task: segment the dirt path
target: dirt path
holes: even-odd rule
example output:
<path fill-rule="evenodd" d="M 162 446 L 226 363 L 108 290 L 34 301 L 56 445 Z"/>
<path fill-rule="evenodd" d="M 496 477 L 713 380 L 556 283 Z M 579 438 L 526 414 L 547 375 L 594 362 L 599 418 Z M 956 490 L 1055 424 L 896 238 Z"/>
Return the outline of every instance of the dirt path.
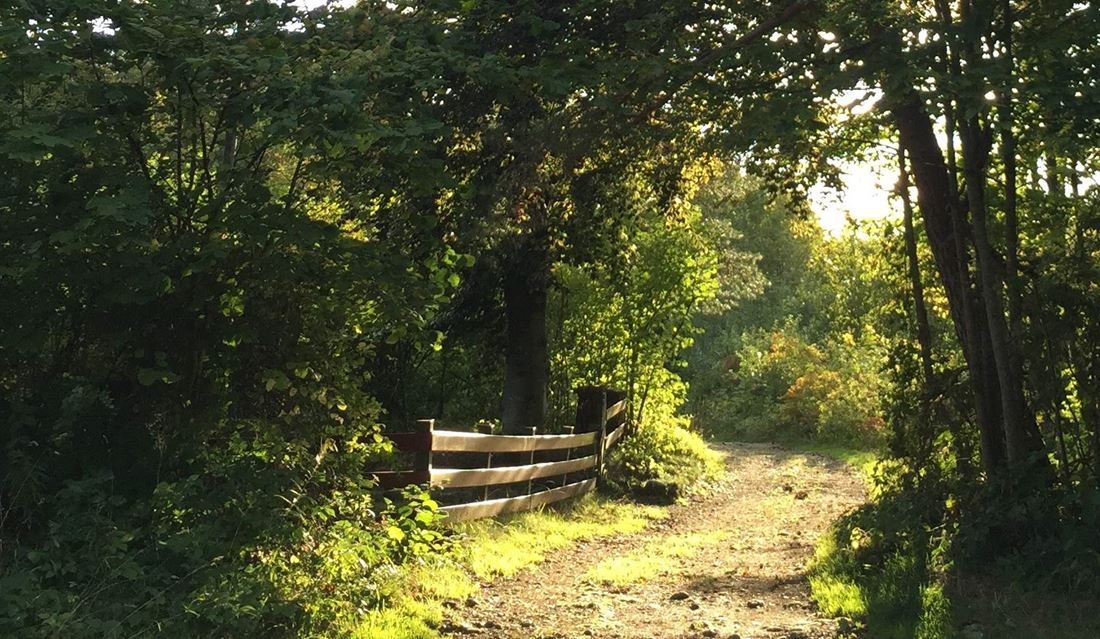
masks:
<path fill-rule="evenodd" d="M 789 452 L 770 445 L 731 444 L 715 446 L 727 454 L 728 476 L 709 496 L 672 508 L 668 517 L 638 534 L 592 540 L 557 552 L 552 558 L 511 578 L 486 584 L 474 607 L 463 610 L 450 636 L 538 639 L 543 638 L 668 638 L 815 639 L 836 636 L 835 623 L 815 615 L 804 572 L 817 537 L 839 516 L 865 499 L 864 487 L 850 466 L 824 457 Z"/>

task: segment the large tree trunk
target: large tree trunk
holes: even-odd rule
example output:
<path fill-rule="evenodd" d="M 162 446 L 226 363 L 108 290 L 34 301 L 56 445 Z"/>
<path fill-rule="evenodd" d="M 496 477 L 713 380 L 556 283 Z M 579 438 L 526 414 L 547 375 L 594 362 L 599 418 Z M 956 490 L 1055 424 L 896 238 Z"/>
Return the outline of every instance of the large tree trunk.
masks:
<path fill-rule="evenodd" d="M 955 331 L 967 362 L 977 419 L 981 433 L 983 467 L 988 474 L 994 474 L 1004 464 L 1004 447 L 997 379 L 991 363 L 991 350 L 980 301 L 974 297 L 970 280 L 968 259 L 962 235 L 966 226 L 957 199 L 952 195 L 951 180 L 929 116 L 916 94 L 906 95 L 889 95 L 895 123 L 903 146 L 911 157 L 911 166 L 926 234 L 948 299 Z"/>
<path fill-rule="evenodd" d="M 505 376 L 502 403 L 502 427 L 506 434 L 528 434 L 531 427 L 543 428 L 546 416 L 549 363 L 547 332 L 547 288 L 549 278 L 545 256 L 529 241 L 524 243 L 524 250 L 517 251 L 503 276 L 506 325 L 505 344 Z"/>

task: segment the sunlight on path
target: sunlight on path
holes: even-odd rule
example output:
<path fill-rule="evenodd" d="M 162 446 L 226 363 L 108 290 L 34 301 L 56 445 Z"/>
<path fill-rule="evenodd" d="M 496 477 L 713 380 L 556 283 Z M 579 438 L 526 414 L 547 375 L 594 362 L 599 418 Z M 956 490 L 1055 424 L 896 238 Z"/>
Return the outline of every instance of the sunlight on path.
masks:
<path fill-rule="evenodd" d="M 835 622 L 817 617 L 809 597 L 804 570 L 817 538 L 837 517 L 866 499 L 863 485 L 849 465 L 822 457 L 791 452 L 769 445 L 716 445 L 727 453 L 728 476 L 707 496 L 673 508 L 670 517 L 639 533 L 582 543 L 560 552 L 537 567 L 486 585 L 475 606 L 457 612 L 449 622 L 449 635 L 533 639 L 586 637 L 641 638 L 722 637 L 796 639 L 834 637 Z"/>

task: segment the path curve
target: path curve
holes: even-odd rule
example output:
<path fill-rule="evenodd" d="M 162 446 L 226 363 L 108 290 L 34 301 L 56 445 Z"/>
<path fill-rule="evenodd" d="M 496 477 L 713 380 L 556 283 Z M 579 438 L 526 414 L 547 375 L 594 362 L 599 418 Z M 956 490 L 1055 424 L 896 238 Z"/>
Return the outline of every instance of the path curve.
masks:
<path fill-rule="evenodd" d="M 866 499 L 864 485 L 849 465 L 819 455 L 796 453 L 769 444 L 714 444 L 725 456 L 729 473 L 708 495 L 671 508 L 668 518 L 655 522 L 640 533 L 584 541 L 555 553 L 544 562 L 513 577 L 484 584 L 476 606 L 462 612 L 464 617 L 448 636 L 461 637 L 472 635 L 505 639 L 567 639 L 592 637 L 614 639 L 718 637 L 724 639 L 815 639 L 836 637 L 836 623 L 818 616 L 810 599 L 805 570 L 815 542 L 834 520 Z"/>

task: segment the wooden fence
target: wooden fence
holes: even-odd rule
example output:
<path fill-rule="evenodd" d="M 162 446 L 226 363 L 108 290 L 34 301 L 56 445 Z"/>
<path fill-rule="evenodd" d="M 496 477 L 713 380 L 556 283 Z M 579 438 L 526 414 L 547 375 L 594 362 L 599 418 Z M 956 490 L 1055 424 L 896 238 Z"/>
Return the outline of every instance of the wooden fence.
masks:
<path fill-rule="evenodd" d="M 530 435 L 503 435 L 436 429 L 436 420 L 419 420 L 415 432 L 393 433 L 388 435 L 400 451 L 414 454 L 412 470 L 375 472 L 381 488 L 395 488 L 426 483 L 435 493 L 454 494 L 455 489 L 468 489 L 462 494 L 467 498 L 475 495 L 470 489 L 480 488 L 479 499 L 442 506 L 450 521 L 461 521 L 523 511 L 584 494 L 595 488 L 603 474 L 605 456 L 628 431 L 626 393 L 595 387 L 578 389 L 577 427 L 564 427 L 562 434 L 537 434 L 532 427 Z M 490 490 L 521 493 L 490 499 Z"/>

